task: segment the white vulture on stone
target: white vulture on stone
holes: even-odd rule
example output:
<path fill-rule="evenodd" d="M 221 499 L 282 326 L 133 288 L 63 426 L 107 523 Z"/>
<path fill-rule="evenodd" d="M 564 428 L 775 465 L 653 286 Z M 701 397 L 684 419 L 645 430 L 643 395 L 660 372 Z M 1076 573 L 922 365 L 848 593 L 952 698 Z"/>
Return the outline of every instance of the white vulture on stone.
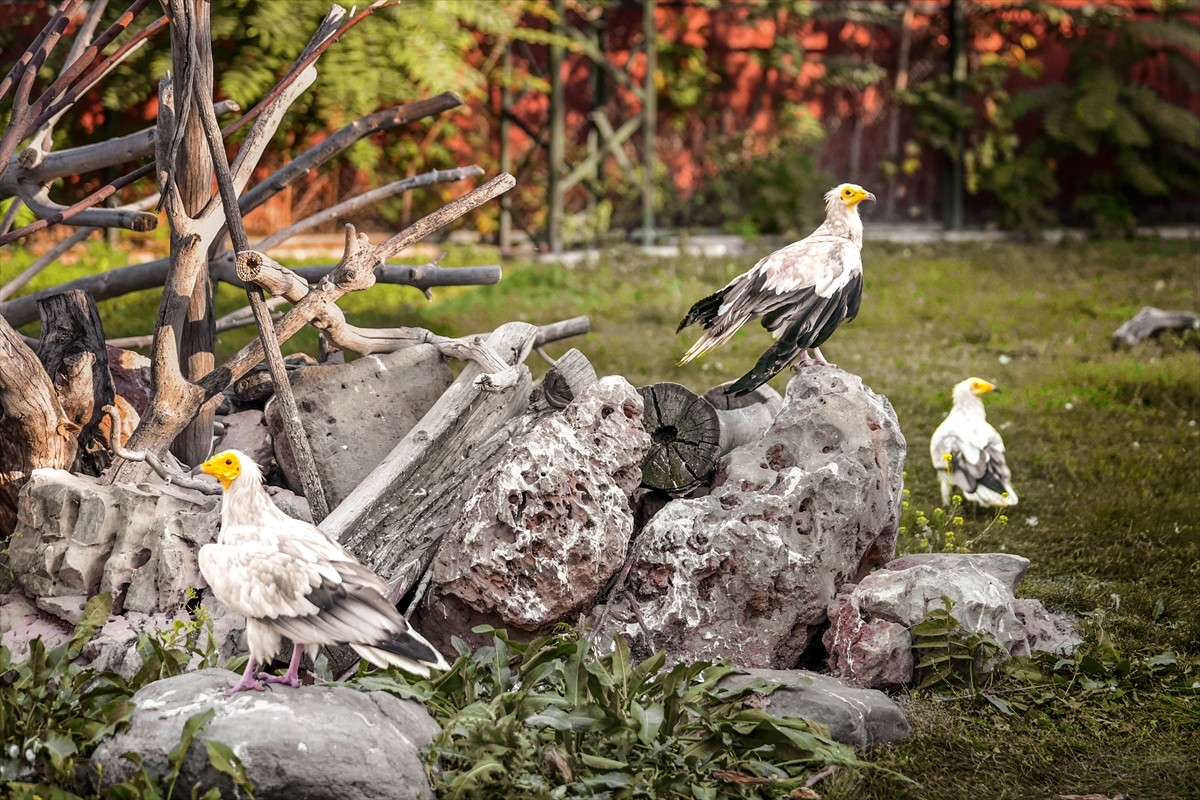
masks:
<path fill-rule="evenodd" d="M 198 555 L 199 569 L 218 600 L 246 618 L 246 639 L 251 656 L 244 675 L 228 694 L 250 689 L 263 690 L 254 673 L 254 665 L 267 663 L 279 650 L 283 635 L 295 642 L 290 664 L 285 676 L 258 675 L 268 682 L 299 686 L 298 670 L 306 645 L 313 656 L 318 645 L 345 644 L 376 666 L 394 666 L 427 678 L 430 668 L 449 668 L 441 654 L 411 627 L 385 596 L 387 583 L 311 523 L 289 517 L 275 506 L 262 485 L 261 470 L 250 457 L 234 449 L 214 455 L 199 468 L 218 479 L 224 488 L 220 531 L 216 542 L 202 546 Z"/>
<path fill-rule="evenodd" d="M 874 195 L 856 184 L 843 183 L 825 194 L 826 220 L 809 236 L 770 254 L 719 291 L 695 303 L 678 327 L 677 332 L 698 321 L 706 331 L 681 358 L 681 365 L 724 344 L 746 323 L 759 317 L 777 341 L 762 355 L 753 369 L 726 390 L 728 394 L 739 395 L 749 393 L 794 362 L 803 365 L 814 364 L 829 365 L 819 348 L 844 321 L 852 320 L 858 314 L 863 288 L 862 258 L 863 224 L 856 207 L 865 199 L 875 200 Z"/>
<path fill-rule="evenodd" d="M 987 421 L 982 395 L 997 388 L 989 381 L 971 377 L 954 386 L 952 411 L 934 432 L 930 444 L 931 459 L 940 479 L 943 504 L 949 504 L 952 487 L 957 487 L 965 499 L 985 507 L 1000 507 L 1017 505 L 1018 496 L 1011 482 L 1011 473 L 1006 461 L 1005 447 L 999 433 Z"/>

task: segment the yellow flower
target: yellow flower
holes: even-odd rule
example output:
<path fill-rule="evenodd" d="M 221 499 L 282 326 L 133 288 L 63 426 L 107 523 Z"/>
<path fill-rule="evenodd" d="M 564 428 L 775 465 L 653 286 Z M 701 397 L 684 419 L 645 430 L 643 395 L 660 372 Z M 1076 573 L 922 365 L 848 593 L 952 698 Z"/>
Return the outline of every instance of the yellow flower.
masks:
<path fill-rule="evenodd" d="M 964 518 L 960 516 L 955 516 L 952 521 L 955 526 L 962 526 L 964 523 Z"/>

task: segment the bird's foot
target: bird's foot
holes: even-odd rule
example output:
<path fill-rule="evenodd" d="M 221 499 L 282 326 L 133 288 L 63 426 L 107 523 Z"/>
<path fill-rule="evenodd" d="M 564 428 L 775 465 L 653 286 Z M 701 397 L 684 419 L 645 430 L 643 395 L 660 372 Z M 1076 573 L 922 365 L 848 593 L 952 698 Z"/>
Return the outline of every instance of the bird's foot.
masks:
<path fill-rule="evenodd" d="M 800 357 L 792 366 L 792 371 L 798 371 L 803 367 L 809 366 L 816 363 L 806 348 L 802 353 Z"/>
<path fill-rule="evenodd" d="M 281 676 L 275 676 L 265 672 L 259 673 L 259 678 L 266 683 L 271 684 L 282 684 L 294 688 L 298 688 L 302 686 L 302 681 L 299 679 L 298 674 L 290 671 Z"/>
<path fill-rule="evenodd" d="M 813 348 L 816 357 L 812 359 L 812 363 L 818 364 L 818 365 L 837 368 L 837 365 L 825 359 L 819 348 Z"/>
<path fill-rule="evenodd" d="M 265 687 L 251 676 L 243 676 L 239 682 L 223 693 L 223 697 L 229 697 L 244 691 L 251 690 L 260 692 L 265 691 Z"/>

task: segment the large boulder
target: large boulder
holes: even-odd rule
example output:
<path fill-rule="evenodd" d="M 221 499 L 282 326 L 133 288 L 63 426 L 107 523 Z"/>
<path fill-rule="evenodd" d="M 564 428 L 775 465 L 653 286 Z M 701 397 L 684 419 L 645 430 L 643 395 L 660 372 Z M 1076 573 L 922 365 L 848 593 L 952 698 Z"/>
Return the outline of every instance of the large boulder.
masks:
<path fill-rule="evenodd" d="M 90 759 L 107 784 L 118 783 L 132 774 L 135 765 L 121 756 L 128 752 L 139 753 L 146 770 L 163 776 L 169 772 L 168 753 L 179 744 L 184 723 L 192 716 L 213 708 L 216 714 L 199 733 L 186 756 L 177 785 L 189 796 L 193 787 L 218 787 L 224 797 L 238 796 L 227 776 L 210 766 L 202 741 L 206 739 L 224 743 L 240 758 L 258 800 L 294 800 L 361 797 L 382 800 L 430 800 L 434 797 L 423 768 L 420 749 L 429 745 L 440 729 L 421 705 L 381 692 L 361 692 L 339 686 L 305 687 L 262 692 L 245 692 L 226 698 L 221 694 L 236 682 L 237 676 L 229 671 L 211 669 L 154 682 L 134 694 L 135 711 L 126 730 L 101 744 Z"/>
<path fill-rule="evenodd" d="M 859 687 L 891 688 L 911 682 L 914 659 L 909 630 L 934 610 L 943 608 L 943 596 L 952 602 L 951 612 L 965 632 L 983 632 L 991 635 L 1010 655 L 1027 656 L 1033 649 L 1067 653 L 1080 641 L 1069 621 L 1051 616 L 1037 601 L 1018 601 L 1013 594 L 1030 561 L 1013 554 L 990 553 L 986 554 L 920 554 L 904 556 L 860 580 L 856 585 L 847 585 L 829 608 L 830 627 L 824 637 L 832 673 Z"/>
<path fill-rule="evenodd" d="M 629 497 L 640 483 L 640 465 L 651 442 L 642 425 L 643 402 L 636 389 L 621 377 L 607 377 L 589 386 L 567 408 L 540 421 L 514 444 L 481 479 L 453 528 L 449 532 L 433 572 L 431 597 L 422 609 L 420 628 L 444 645 L 452 633 L 467 637 L 472 626 L 484 622 L 533 633 L 575 615 L 592 603 L 600 590 L 622 565 L 634 524 Z"/>
<path fill-rule="evenodd" d="M 303 427 L 306 432 L 319 476 L 331 509 L 337 505 L 375 469 L 452 383 L 454 377 L 436 348 L 430 345 L 420 345 L 385 354 L 364 356 L 350 363 L 307 366 L 288 372 Z M 285 434 L 278 404 L 272 401 L 266 407 L 266 421 L 274 442 L 276 459 L 292 491 L 300 492 L 304 489 Z"/>
<path fill-rule="evenodd" d="M 813 636 L 827 619 L 827 608 L 844 582 L 851 582 L 892 557 L 898 528 L 905 443 L 890 403 L 864 386 L 859 378 L 836 368 L 812 368 L 799 371 L 789 384 L 784 405 L 770 428 L 759 440 L 733 450 L 721 461 L 711 495 L 670 502 L 649 521 L 634 545 L 627 591 L 595 614 L 592 621 L 646 647 L 643 631 L 652 638 L 647 649 L 663 649 L 678 662 L 726 658 L 743 667 L 790 668 L 799 663 Z"/>
<path fill-rule="evenodd" d="M 198 548 L 212 539 L 217 529 L 219 498 L 175 486 L 137 486 L 103 484 L 99 479 L 58 470 L 36 469 L 19 496 L 17 525 L 9 545 L 9 563 L 19 585 L 39 608 L 75 624 L 88 597 L 107 591 L 114 596 L 114 612 L 172 613 L 181 606 L 186 590 L 203 584 L 195 557 Z"/>
<path fill-rule="evenodd" d="M 747 669 L 744 674 L 734 674 L 722 680 L 722 686 L 736 690 L 758 680 L 781 685 L 766 697 L 762 707 L 770 715 L 781 718 L 800 718 L 821 723 L 829 729 L 831 738 L 839 742 L 857 747 L 867 747 L 905 739 L 912 733 L 909 724 L 899 706 L 885 694 L 876 690 L 855 688 L 836 678 L 803 670 Z"/>

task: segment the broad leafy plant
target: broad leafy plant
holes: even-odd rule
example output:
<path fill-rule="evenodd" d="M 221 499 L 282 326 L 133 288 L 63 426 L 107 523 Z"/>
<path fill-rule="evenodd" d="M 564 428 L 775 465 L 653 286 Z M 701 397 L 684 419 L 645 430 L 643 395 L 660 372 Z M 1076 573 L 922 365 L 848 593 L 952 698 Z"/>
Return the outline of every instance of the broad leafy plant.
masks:
<path fill-rule="evenodd" d="M 187 719 L 179 745 L 169 754 L 169 774 L 160 776 L 146 771 L 138 754 L 125 754 L 138 768 L 123 782 L 96 790 L 97 777 L 88 767 L 88 758 L 99 744 L 125 727 L 135 708 L 131 698 L 138 689 L 155 680 L 180 674 L 193 666 L 212 666 L 217 656 L 209 622 L 201 611 L 191 621 L 177 621 L 169 631 L 140 635 L 136 648 L 142 663 L 138 672 L 130 679 L 81 664 L 84 648 L 106 622 L 111 609 L 111 595 L 103 594 L 90 599 L 69 641 L 48 651 L 40 639 L 31 640 L 28 658 L 16 664 L 7 648 L 0 647 L 0 783 L 6 797 L 67 799 L 98 796 L 110 799 L 183 797 L 183 786 L 176 786 L 187 752 L 213 714 L 212 708 Z M 211 764 L 250 797 L 252 788 L 236 755 L 226 745 L 210 740 L 200 740 Z M 215 787 L 200 796 L 213 800 L 221 795 Z"/>
<path fill-rule="evenodd" d="M 762 709 L 764 697 L 779 687 L 760 680 L 737 690 L 722 686 L 722 679 L 738 670 L 725 662 L 667 666 L 662 653 L 636 664 L 625 641 L 618 636 L 610 652 L 602 652 L 575 631 L 567 630 L 526 643 L 511 640 L 504 632 L 485 627 L 476 630 L 492 637 L 491 644 L 472 652 L 458 641 L 459 657 L 450 670 L 432 682 L 407 683 L 397 674 L 359 677 L 356 684 L 365 689 L 382 689 L 426 702 L 444 730 L 429 749 L 429 774 L 440 797 L 754 798 L 783 797 L 800 788 L 814 771 L 826 765 L 863 766 L 850 748 L 831 740 L 823 726 L 800 719 L 774 718 Z"/>

